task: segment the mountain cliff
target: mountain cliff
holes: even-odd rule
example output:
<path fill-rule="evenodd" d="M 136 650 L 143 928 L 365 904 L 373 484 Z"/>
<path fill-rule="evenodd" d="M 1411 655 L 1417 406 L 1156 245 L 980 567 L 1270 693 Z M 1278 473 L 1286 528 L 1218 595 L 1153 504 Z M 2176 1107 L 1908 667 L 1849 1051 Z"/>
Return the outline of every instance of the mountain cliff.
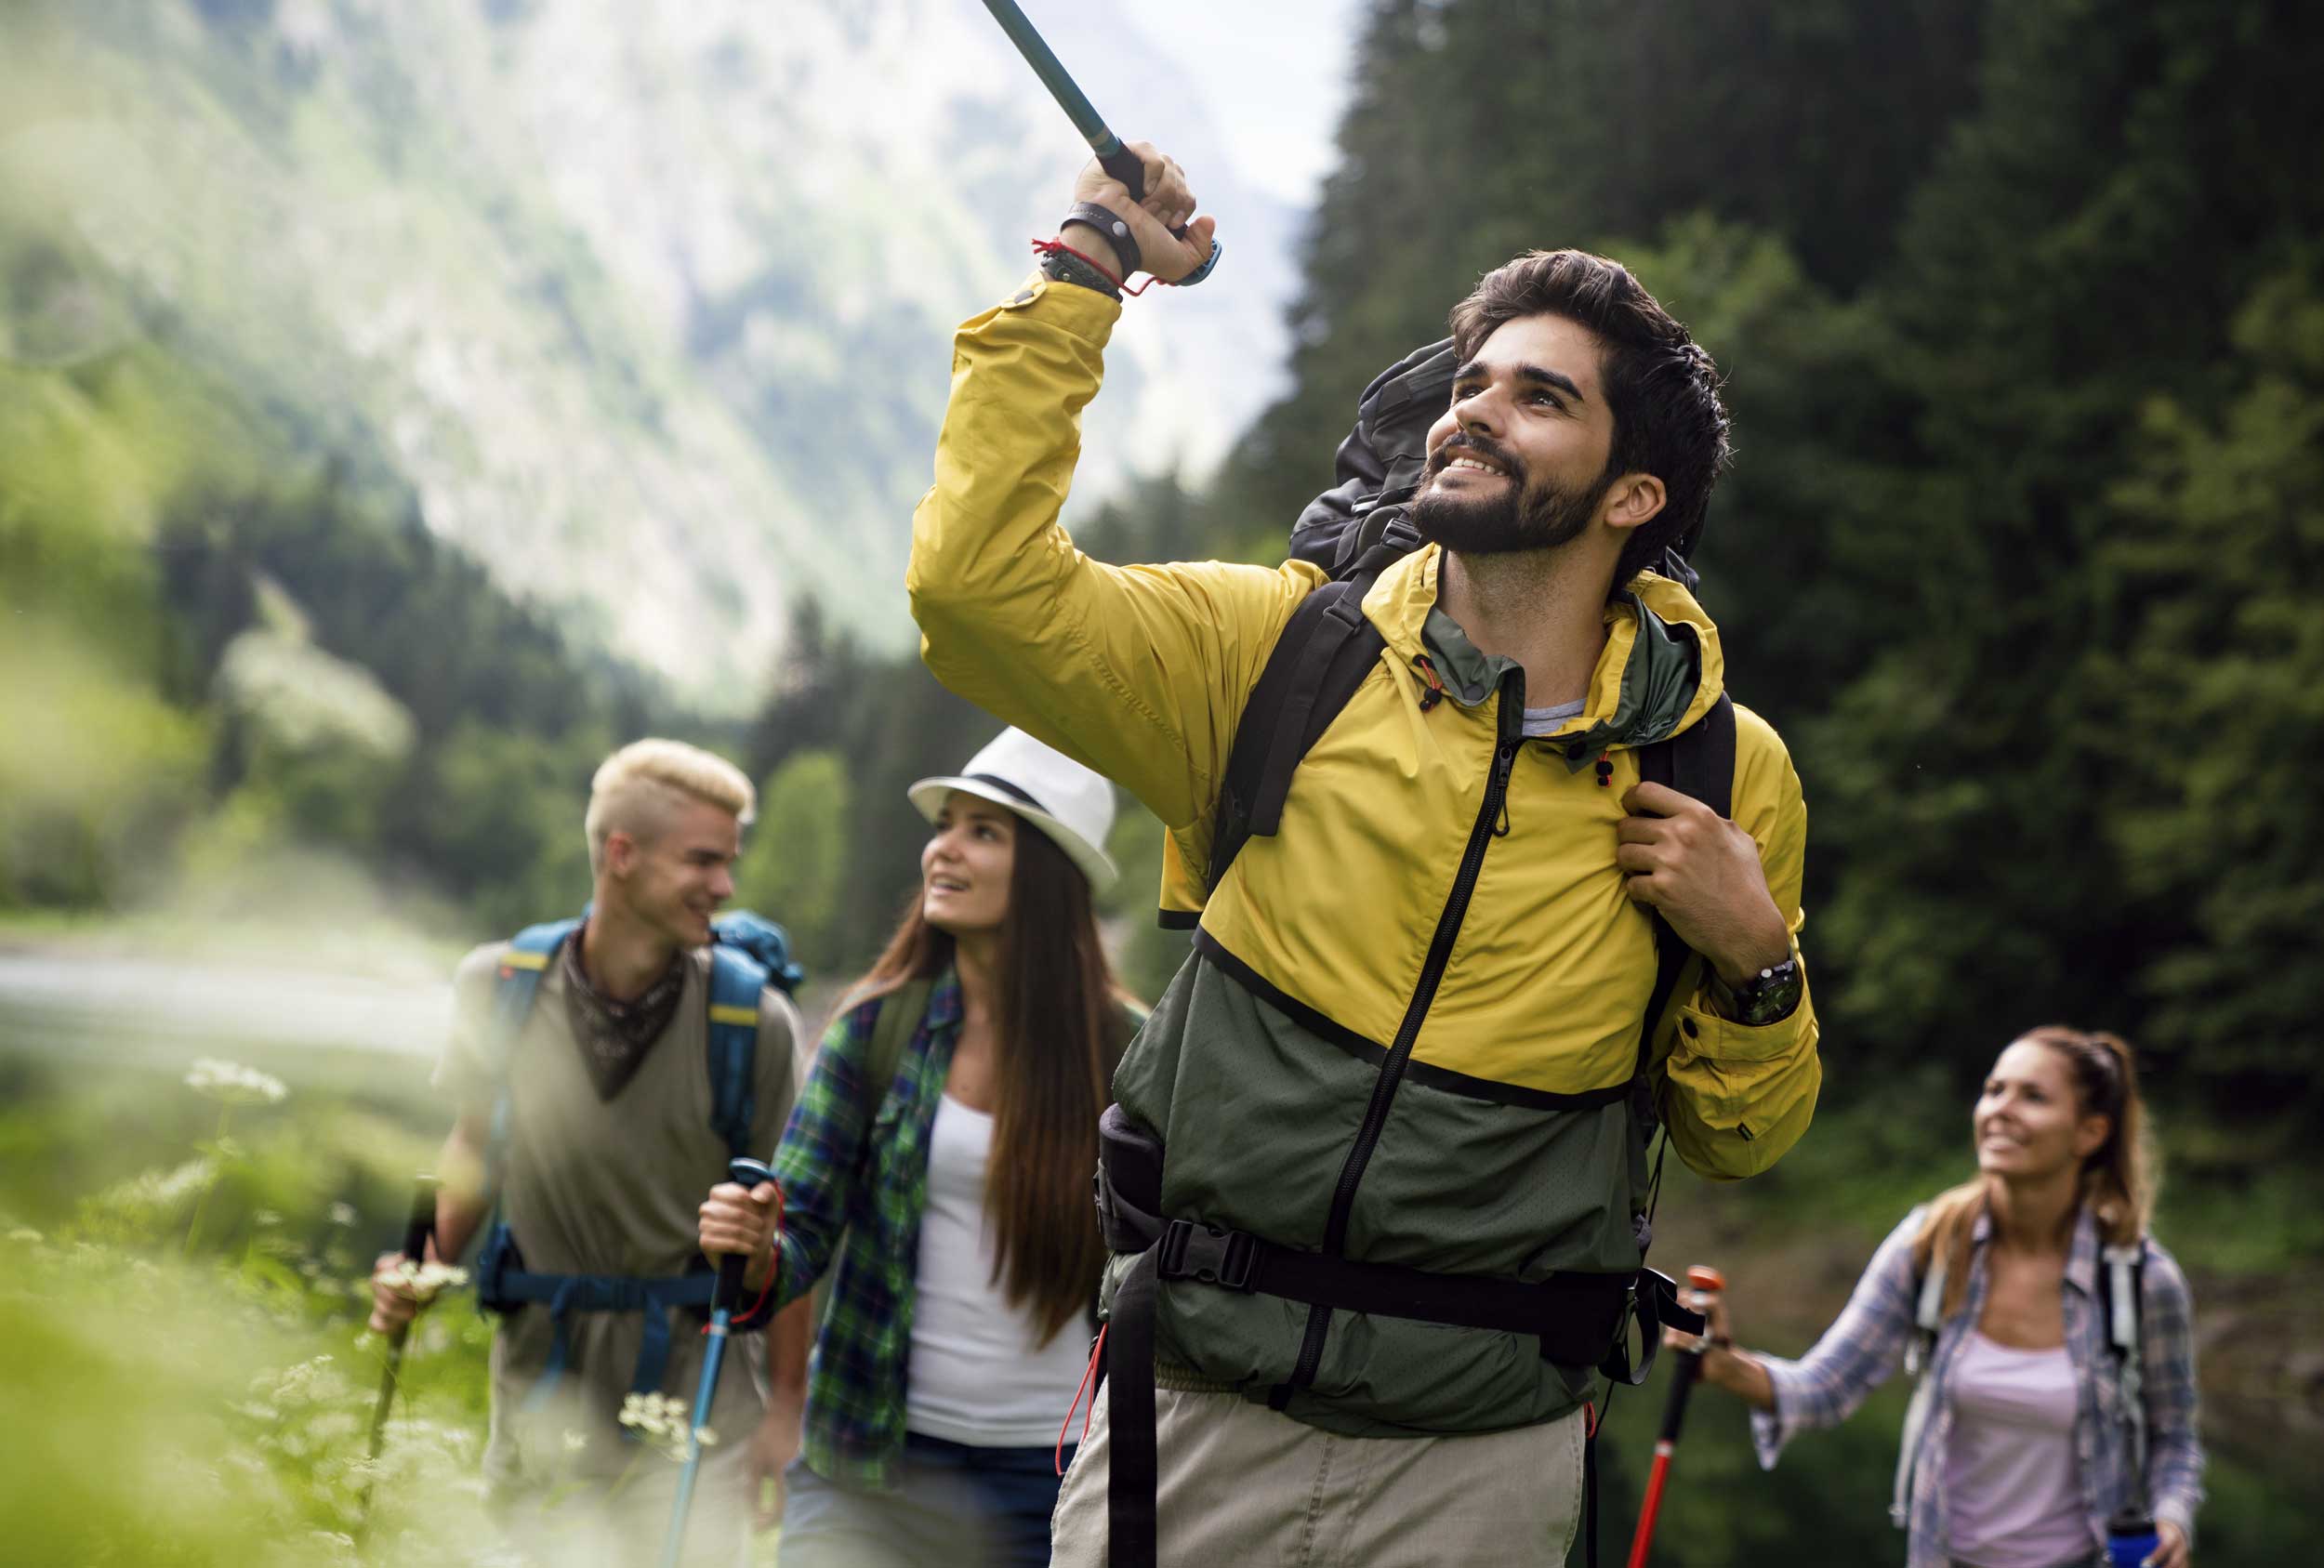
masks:
<path fill-rule="evenodd" d="M 43 269 L 16 268 L 0 351 L 67 364 L 146 339 L 253 408 L 272 454 L 329 454 L 380 485 L 408 487 L 429 531 L 466 550 L 582 640 L 663 672 L 694 700 L 739 707 L 763 684 L 792 600 L 810 592 L 874 643 L 899 644 L 907 628 L 900 583 L 911 507 L 924 485 L 947 383 L 949 327 L 1023 275 L 1028 236 L 1053 231 L 1078 141 L 972 0 L 701 0 L 654 6 L 600 0 L 36 0 L 0 16 L 0 185 L 20 259 L 34 228 Z M 1100 494 L 1129 472 L 1208 466 L 1274 387 L 1289 277 L 1289 213 L 1238 180 L 1182 78 L 1137 44 L 1137 18 L 1112 0 L 1034 11 L 1116 125 L 1170 147 L 1232 235 L 1229 263 L 1202 291 L 1134 302 L 1116 341 L 1112 387 L 1090 413 L 1084 488 Z M 1241 367 L 1221 384 L 1187 368 Z"/>

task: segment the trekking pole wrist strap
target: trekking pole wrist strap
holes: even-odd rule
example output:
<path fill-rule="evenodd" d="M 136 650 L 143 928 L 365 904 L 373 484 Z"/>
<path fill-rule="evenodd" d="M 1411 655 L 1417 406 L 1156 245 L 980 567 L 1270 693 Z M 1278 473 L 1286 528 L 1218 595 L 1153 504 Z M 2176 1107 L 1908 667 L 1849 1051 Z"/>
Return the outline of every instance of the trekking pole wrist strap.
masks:
<path fill-rule="evenodd" d="M 1075 203 L 1061 223 L 1061 231 L 1065 225 L 1079 223 L 1096 230 L 1107 239 L 1120 265 L 1120 276 L 1125 281 L 1142 266 L 1142 255 L 1127 221 L 1110 209 L 1095 203 Z"/>

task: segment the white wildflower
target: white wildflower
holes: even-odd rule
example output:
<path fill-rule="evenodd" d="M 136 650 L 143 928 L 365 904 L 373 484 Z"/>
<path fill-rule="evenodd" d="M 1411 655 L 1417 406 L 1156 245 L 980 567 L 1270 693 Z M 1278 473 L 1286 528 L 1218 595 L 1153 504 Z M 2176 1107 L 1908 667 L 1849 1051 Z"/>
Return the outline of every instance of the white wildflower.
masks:
<path fill-rule="evenodd" d="M 198 1092 L 227 1104 L 279 1103 L 287 1096 L 287 1088 L 279 1079 L 252 1067 L 220 1059 L 205 1057 L 194 1061 L 184 1081 Z"/>
<path fill-rule="evenodd" d="M 621 1423 L 676 1460 L 688 1458 L 689 1409 L 683 1400 L 656 1391 L 626 1395 L 619 1419 Z"/>
<path fill-rule="evenodd" d="M 469 1275 L 465 1269 L 434 1261 L 416 1262 L 406 1258 L 398 1260 L 391 1272 L 406 1284 L 417 1299 L 423 1303 L 430 1302 L 444 1289 L 460 1287 L 467 1284 Z"/>
<path fill-rule="evenodd" d="M 44 1234 L 39 1231 L 26 1227 L 18 1227 L 9 1231 L 7 1239 L 11 1242 L 28 1244 L 39 1244 L 45 1240 Z"/>
<path fill-rule="evenodd" d="M 344 1202 L 334 1202 L 328 1209 L 329 1221 L 335 1226 L 350 1227 L 355 1224 L 358 1217 L 357 1212 L 352 1206 Z"/>
<path fill-rule="evenodd" d="M 706 1426 L 700 1426 L 693 1429 L 693 1435 L 695 1442 L 699 1446 L 706 1447 L 714 1446 L 719 1441 L 714 1430 Z"/>
<path fill-rule="evenodd" d="M 563 1449 L 567 1454 L 579 1454 L 588 1446 L 588 1439 L 585 1432 L 568 1430 L 562 1435 Z"/>
<path fill-rule="evenodd" d="M 260 1228 L 271 1228 L 280 1226 L 284 1219 L 279 1212 L 266 1208 L 260 1208 L 253 1211 L 252 1219 L 255 1226 Z"/>

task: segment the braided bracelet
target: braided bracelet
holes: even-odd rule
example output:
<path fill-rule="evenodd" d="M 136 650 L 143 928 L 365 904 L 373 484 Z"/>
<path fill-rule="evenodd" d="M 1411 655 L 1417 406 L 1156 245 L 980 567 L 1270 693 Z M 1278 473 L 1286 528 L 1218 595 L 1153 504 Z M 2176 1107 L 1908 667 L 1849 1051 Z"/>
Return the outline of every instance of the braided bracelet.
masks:
<path fill-rule="evenodd" d="M 1103 294 L 1118 302 L 1124 296 L 1120 281 L 1086 255 L 1055 240 L 1035 240 L 1032 245 L 1040 257 L 1038 265 L 1044 275 L 1054 281 L 1071 283 Z"/>

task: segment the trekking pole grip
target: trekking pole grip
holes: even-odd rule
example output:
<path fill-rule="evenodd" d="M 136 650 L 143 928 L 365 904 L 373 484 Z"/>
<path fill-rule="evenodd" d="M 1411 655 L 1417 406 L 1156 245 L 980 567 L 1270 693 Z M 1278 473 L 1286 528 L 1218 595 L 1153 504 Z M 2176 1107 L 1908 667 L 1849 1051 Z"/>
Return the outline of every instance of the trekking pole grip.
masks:
<path fill-rule="evenodd" d="M 1144 193 L 1142 164 L 1139 157 L 1116 138 L 1108 133 L 1109 150 L 1098 151 L 1097 160 L 1105 173 L 1124 186 L 1129 202 L 1133 204 L 1142 203 Z M 1190 232 L 1189 226 L 1179 226 L 1169 231 L 1174 237 L 1183 241 Z M 1201 269 L 1201 275 L 1207 275 L 1209 268 Z"/>
<path fill-rule="evenodd" d="M 741 1254 L 729 1254 L 720 1257 L 712 1307 L 713 1313 L 731 1312 L 743 1292 L 748 1258 Z M 753 1158 L 736 1157 L 730 1161 L 726 1173 L 728 1179 L 748 1192 L 761 1184 L 775 1181 L 774 1174 L 766 1163 Z"/>
<path fill-rule="evenodd" d="M 427 1173 L 416 1178 L 401 1253 L 405 1259 L 415 1264 L 424 1261 L 429 1240 L 435 1229 L 438 1194 L 442 1185 L 440 1179 Z"/>

